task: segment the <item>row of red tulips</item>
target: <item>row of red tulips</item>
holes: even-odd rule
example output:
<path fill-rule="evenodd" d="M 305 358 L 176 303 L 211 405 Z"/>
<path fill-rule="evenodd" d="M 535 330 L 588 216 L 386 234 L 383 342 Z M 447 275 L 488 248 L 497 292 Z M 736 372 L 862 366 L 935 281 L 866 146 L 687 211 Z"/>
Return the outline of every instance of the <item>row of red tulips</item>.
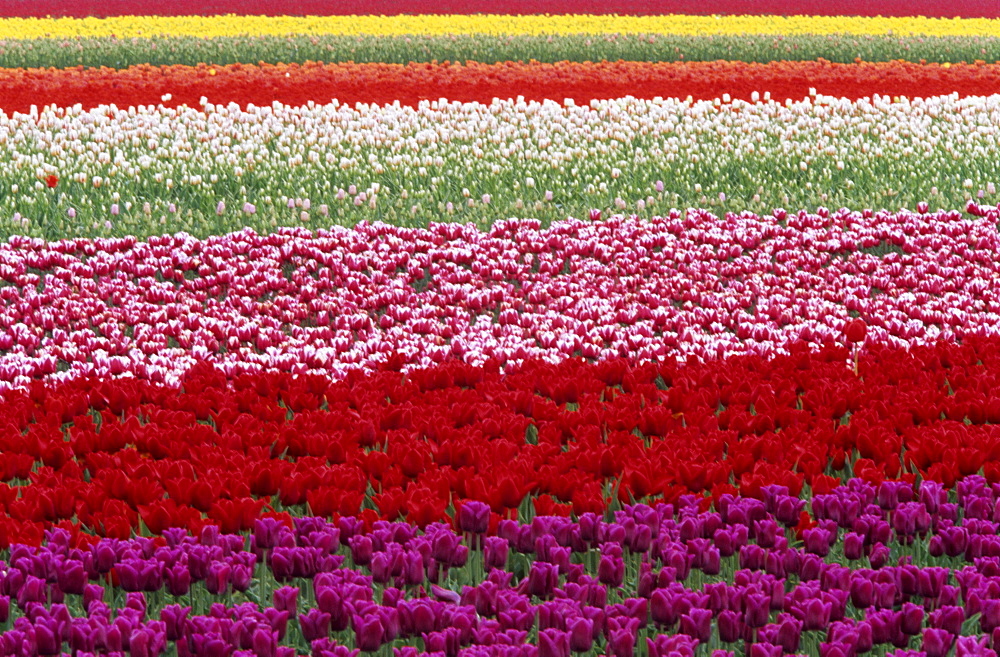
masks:
<path fill-rule="evenodd" d="M 672 361 L 633 366 L 619 360 L 593 364 L 574 359 L 555 366 L 533 360 L 507 376 L 494 363 L 479 367 L 456 362 L 400 375 L 395 360 L 373 374 L 353 373 L 338 383 L 319 376 L 241 375 L 231 381 L 207 364 L 186 374 L 181 390 L 128 379 L 36 384 L 28 391 L 7 393 L 0 410 L 0 544 L 40 540 L 43 527 L 54 525 L 123 538 L 145 526 L 154 533 L 173 526 L 196 530 L 213 523 L 230 532 L 249 529 L 258 516 L 272 512 L 400 518 L 421 526 L 448 518 L 463 499 L 487 502 L 497 519 L 517 511 L 564 515 L 604 510 L 614 499 L 675 499 L 688 492 L 709 493 L 711 499 L 738 490 L 752 496 L 771 483 L 823 493 L 846 471 L 873 481 L 919 475 L 952 485 L 956 478 L 981 471 L 990 481 L 1000 481 L 1000 340 L 970 339 L 961 344 L 940 343 L 907 351 L 876 346 L 862 355 L 855 375 L 845 346 L 827 346 L 817 353 L 793 344 L 792 353 L 769 360 L 752 355 L 711 363 L 680 364 Z"/>
<path fill-rule="evenodd" d="M 725 96 L 748 101 L 766 93 L 776 100 L 801 99 L 811 93 L 856 99 L 878 95 L 917 97 L 944 95 L 988 95 L 1000 92 L 1000 64 L 967 64 L 947 65 L 892 62 L 841 64 L 826 62 L 774 62 L 766 64 L 721 61 L 656 63 L 638 62 L 457 64 L 417 63 L 404 66 L 396 64 L 321 64 L 197 66 L 137 66 L 122 70 L 104 69 L 0 69 L 0 108 L 7 112 L 28 112 L 32 106 L 81 104 L 86 108 L 112 104 L 122 107 L 143 105 L 198 106 L 203 96 L 213 103 L 267 106 L 275 101 L 295 105 L 330 102 L 417 105 L 422 101 L 445 97 L 451 101 L 488 103 L 494 98 L 517 98 L 540 101 L 572 99 L 581 105 L 595 99 L 675 97 L 709 100 Z"/>

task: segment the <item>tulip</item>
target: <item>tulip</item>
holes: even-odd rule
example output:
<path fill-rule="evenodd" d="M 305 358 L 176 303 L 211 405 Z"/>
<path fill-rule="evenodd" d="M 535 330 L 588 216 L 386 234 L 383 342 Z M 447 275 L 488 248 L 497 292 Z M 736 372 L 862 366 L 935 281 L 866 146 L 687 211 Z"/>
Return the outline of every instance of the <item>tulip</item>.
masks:
<path fill-rule="evenodd" d="M 782 653 L 782 647 L 763 642 L 749 644 L 747 654 L 751 657 L 781 657 Z"/>
<path fill-rule="evenodd" d="M 484 549 L 484 567 L 488 569 L 502 569 L 506 567 L 508 557 L 509 545 L 507 540 L 499 537 L 486 537 Z"/>
<path fill-rule="evenodd" d="M 84 587 L 87 581 L 87 577 L 82 563 L 78 561 L 67 561 L 62 563 L 57 573 L 57 580 L 59 587 L 64 593 L 79 594 L 84 593 Z"/>
<path fill-rule="evenodd" d="M 351 558 L 358 566 L 365 566 L 371 564 L 373 549 L 371 537 L 365 536 L 351 536 L 348 542 L 351 552 Z"/>
<path fill-rule="evenodd" d="M 615 657 L 633 657 L 634 653 L 636 636 L 631 630 L 627 629 L 611 630 L 608 640 L 608 651 Z"/>
<path fill-rule="evenodd" d="M 614 587 L 620 587 L 623 581 L 625 568 L 623 560 L 619 557 L 606 556 L 602 556 L 598 565 L 598 578 L 601 583 L 607 586 Z"/>
<path fill-rule="evenodd" d="M 954 635 L 944 630 L 932 628 L 926 628 L 923 632 L 923 639 L 921 648 L 927 655 L 927 657 L 944 657 L 950 650 L 955 638 Z"/>
<path fill-rule="evenodd" d="M 527 586 L 527 594 L 545 599 L 551 597 L 558 583 L 558 569 L 555 565 L 536 561 L 531 564 L 526 582 Z"/>
<path fill-rule="evenodd" d="M 778 626 L 774 642 L 781 646 L 785 652 L 791 654 L 797 652 L 799 649 L 802 631 L 804 626 L 803 622 L 787 614 L 780 614 L 778 620 Z"/>
<path fill-rule="evenodd" d="M 299 588 L 286 586 L 275 589 L 272 595 L 273 603 L 273 607 L 280 611 L 287 611 L 290 617 L 295 618 L 297 611 L 297 604 L 299 592 Z"/>
<path fill-rule="evenodd" d="M 988 647 L 988 637 L 982 637 L 962 636 L 956 638 L 956 657 L 996 657 L 996 652 Z"/>
<path fill-rule="evenodd" d="M 307 642 L 326 637 L 330 631 L 330 614 L 321 611 L 317 609 L 311 609 L 299 615 L 298 619 L 303 637 Z"/>
<path fill-rule="evenodd" d="M 965 619 L 965 612 L 961 607 L 955 606 L 943 606 L 938 609 L 930 613 L 928 625 L 931 627 L 944 630 L 954 635 L 959 635 Z"/>
<path fill-rule="evenodd" d="M 744 598 L 746 609 L 744 615 L 744 621 L 747 627 L 752 628 L 757 628 L 762 627 L 767 624 L 769 617 L 769 606 L 770 600 L 769 596 L 751 594 L 747 594 Z"/>
<path fill-rule="evenodd" d="M 459 526 L 462 531 L 473 534 L 482 534 L 486 532 L 489 526 L 490 512 L 489 506 L 483 503 L 475 501 L 471 501 L 463 504 L 459 510 Z"/>
<path fill-rule="evenodd" d="M 737 641 L 742 637 L 744 630 L 744 625 L 740 616 L 736 611 L 726 609 L 719 612 L 717 619 L 720 640 L 727 643 L 733 643 Z"/>
<path fill-rule="evenodd" d="M 667 657 L 671 655 L 675 655 L 681 657 L 693 657 L 697 643 L 684 635 L 666 635 L 660 634 L 651 639 L 646 639 L 649 657 Z"/>
<path fill-rule="evenodd" d="M 37 645 L 37 654 L 45 656 L 59 654 L 61 650 L 61 639 L 56 633 L 55 629 L 50 623 L 51 619 L 38 618 L 34 627 L 35 641 Z"/>
<path fill-rule="evenodd" d="M 569 657 L 570 653 L 570 636 L 568 632 L 562 631 L 555 629 L 544 629 L 539 632 L 538 639 L 538 651 L 539 657 Z"/>
<path fill-rule="evenodd" d="M 801 609 L 803 625 L 803 630 L 816 630 L 823 629 L 829 624 L 832 612 L 832 604 L 814 598 L 805 603 Z"/>
<path fill-rule="evenodd" d="M 712 612 L 709 610 L 693 608 L 688 613 L 681 616 L 680 621 L 680 632 L 689 636 L 701 642 L 707 642 L 711 634 L 711 628 Z"/>
<path fill-rule="evenodd" d="M 572 652 L 589 652 L 593 646 L 594 636 L 594 621 L 590 619 L 582 617 L 575 617 L 567 620 L 567 630 L 569 634 L 569 647 Z"/>
<path fill-rule="evenodd" d="M 901 630 L 904 634 L 911 635 L 918 635 L 923 625 L 924 616 L 924 612 L 923 608 L 911 603 L 904 603 L 902 607 L 901 616 Z"/>
<path fill-rule="evenodd" d="M 846 643 L 828 643 L 824 642 L 819 645 L 819 655 L 822 657 L 850 657 L 854 652 L 852 646 Z"/>

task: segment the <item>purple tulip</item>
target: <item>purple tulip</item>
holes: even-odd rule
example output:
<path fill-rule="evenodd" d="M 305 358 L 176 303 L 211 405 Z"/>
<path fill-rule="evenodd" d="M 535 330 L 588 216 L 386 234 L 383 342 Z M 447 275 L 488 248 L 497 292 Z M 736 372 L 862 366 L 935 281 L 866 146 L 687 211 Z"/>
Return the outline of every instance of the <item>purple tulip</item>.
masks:
<path fill-rule="evenodd" d="M 945 657 L 950 650 L 956 636 L 945 630 L 932 628 L 926 628 L 923 632 L 923 641 L 920 649 L 925 652 L 928 657 Z"/>
<path fill-rule="evenodd" d="M 981 628 L 984 633 L 990 633 L 995 629 L 1000 626 L 1000 600 L 992 599 L 982 600 L 980 623 Z"/>
<path fill-rule="evenodd" d="M 803 622 L 803 629 L 809 631 L 825 629 L 830 622 L 832 611 L 832 604 L 828 602 L 824 602 L 817 598 L 813 598 L 804 603 L 798 610 L 801 614 L 801 619 Z"/>
<path fill-rule="evenodd" d="M 158 657 L 165 647 L 166 637 L 163 623 L 155 622 L 149 624 L 147 627 L 134 629 L 129 636 L 129 652 L 132 657 Z"/>
<path fill-rule="evenodd" d="M 864 537 L 860 534 L 853 532 L 849 532 L 844 535 L 843 547 L 845 558 L 852 560 L 860 560 L 864 555 Z"/>
<path fill-rule="evenodd" d="M 354 615 L 354 635 L 355 645 L 363 652 L 373 652 L 379 649 L 385 641 L 385 627 L 382 623 L 382 619 L 373 614 L 362 616 Z"/>
<path fill-rule="evenodd" d="M 484 534 L 489 529 L 490 513 L 490 507 L 482 502 L 476 501 L 467 501 L 459 508 L 459 527 L 461 531 L 473 534 Z"/>
<path fill-rule="evenodd" d="M 785 652 L 790 654 L 798 652 L 804 624 L 801 620 L 795 618 L 789 614 L 780 614 L 777 623 L 777 631 L 775 639 L 771 641 L 781 646 Z"/>
<path fill-rule="evenodd" d="M 272 597 L 274 608 L 280 611 L 287 611 L 292 619 L 296 617 L 298 597 L 300 590 L 296 587 L 285 586 L 274 590 Z"/>
<path fill-rule="evenodd" d="M 43 603 L 47 602 L 47 588 L 45 580 L 30 575 L 25 578 L 24 582 L 17 594 L 17 605 L 24 610 L 29 602 L 39 602 Z"/>
<path fill-rule="evenodd" d="M 651 639 L 646 639 L 649 657 L 694 657 L 697 642 L 685 635 L 666 635 L 660 634 Z"/>
<path fill-rule="evenodd" d="M 634 632 L 628 629 L 611 630 L 608 640 L 608 652 L 615 657 L 634 657 L 636 636 Z"/>
<path fill-rule="evenodd" d="M 415 586 L 424 582 L 425 576 L 425 569 L 422 555 L 414 552 L 407 552 L 403 554 L 403 563 L 402 576 L 404 585 Z"/>
<path fill-rule="evenodd" d="M 558 584 L 558 569 L 555 565 L 538 561 L 534 561 L 531 565 L 526 581 L 528 594 L 534 596 L 544 599 L 550 598 Z"/>
<path fill-rule="evenodd" d="M 255 657 L 276 657 L 278 648 L 277 641 L 277 636 L 275 632 L 263 629 L 257 629 L 252 633 L 251 642 L 252 649 Z"/>
<path fill-rule="evenodd" d="M 567 620 L 567 629 L 569 633 L 570 650 L 573 652 L 588 652 L 592 649 L 594 638 L 594 621 L 584 617 L 575 617 Z"/>
<path fill-rule="evenodd" d="M 856 572 L 850 583 L 849 588 L 852 604 L 859 609 L 864 609 L 872 606 L 875 592 L 875 586 L 871 580 L 864 577 Z"/>
<path fill-rule="evenodd" d="M 37 654 L 43 656 L 58 655 L 61 651 L 61 637 L 57 632 L 57 627 L 52 619 L 46 618 L 38 618 L 34 624 L 35 640 L 37 647 Z"/>
<path fill-rule="evenodd" d="M 613 556 L 607 555 L 601 557 L 598 566 L 598 578 L 601 583 L 607 586 L 614 588 L 620 587 L 623 583 L 625 568 L 624 562 L 620 556 Z"/>
<path fill-rule="evenodd" d="M 950 557 L 956 557 L 965 553 L 968 548 L 970 538 L 968 529 L 965 527 L 942 527 L 935 538 L 940 538 L 943 554 Z"/>
<path fill-rule="evenodd" d="M 748 594 L 744 598 L 745 609 L 744 616 L 744 622 L 747 627 L 755 629 L 762 627 L 768 623 L 770 610 L 770 596 L 757 594 Z"/>
<path fill-rule="evenodd" d="M 507 539 L 496 537 L 486 537 L 484 551 L 484 567 L 487 569 L 498 569 L 502 570 L 506 567 L 509 553 L 509 543 Z"/>
<path fill-rule="evenodd" d="M 956 606 L 944 606 L 930 613 L 928 625 L 933 628 L 941 629 L 956 636 L 961 634 L 962 626 L 965 620 L 965 611 L 962 607 Z"/>
<path fill-rule="evenodd" d="M 232 572 L 232 568 L 229 564 L 222 562 L 213 562 L 209 567 L 208 576 L 205 581 L 207 591 L 215 595 L 225 594 L 229 589 Z"/>
<path fill-rule="evenodd" d="M 739 613 L 733 610 L 725 609 L 718 613 L 717 621 L 720 640 L 726 643 L 733 643 L 738 641 L 742 637 L 745 626 Z"/>
<path fill-rule="evenodd" d="M 166 581 L 168 592 L 173 596 L 179 596 L 186 595 L 190 589 L 192 578 L 190 570 L 181 564 L 177 564 L 173 568 L 165 569 L 164 574 Z"/>
<path fill-rule="evenodd" d="M 957 638 L 955 657 L 997 657 L 997 653 L 992 649 L 990 649 L 988 644 L 989 640 L 988 637 L 961 636 Z"/>
<path fill-rule="evenodd" d="M 850 644 L 838 642 L 832 643 L 825 642 L 819 644 L 819 653 L 820 657 L 853 657 L 854 651 Z"/>
<path fill-rule="evenodd" d="M 570 657 L 570 636 L 568 632 L 563 631 L 556 629 L 544 629 L 539 631 L 538 640 L 538 657 Z"/>
<path fill-rule="evenodd" d="M 77 594 L 81 594 L 87 582 L 87 576 L 82 563 L 75 560 L 68 560 L 61 563 L 57 571 L 57 580 L 59 587 L 64 593 Z"/>
<path fill-rule="evenodd" d="M 372 539 L 368 536 L 362 535 L 350 536 L 348 543 L 351 553 L 351 557 L 355 564 L 361 566 L 366 566 L 370 564 L 372 558 L 373 550 Z"/>
<path fill-rule="evenodd" d="M 792 527 L 798 524 L 800 520 L 800 515 L 807 501 L 798 498 L 785 495 L 776 499 L 774 513 L 776 520 L 787 527 Z"/>
<path fill-rule="evenodd" d="M 278 544 L 278 538 L 284 526 L 281 522 L 274 518 L 259 518 L 255 520 L 253 534 L 257 547 L 261 549 L 268 549 L 272 548 Z"/>
<path fill-rule="evenodd" d="M 918 575 L 918 591 L 921 596 L 925 598 L 938 598 L 941 594 L 943 588 L 947 583 L 950 571 L 946 568 L 938 567 L 926 567 L 919 570 Z"/>
<path fill-rule="evenodd" d="M 912 636 L 919 634 L 923 625 L 924 615 L 924 609 L 917 605 L 907 602 L 902 605 L 902 609 L 900 615 L 900 629 L 904 634 Z"/>
<path fill-rule="evenodd" d="M 680 632 L 692 637 L 700 642 L 707 642 L 711 635 L 711 623 L 713 615 L 710 610 L 704 609 L 693 608 L 686 614 L 681 616 L 680 621 Z"/>
<path fill-rule="evenodd" d="M 302 634 L 304 639 L 308 642 L 318 639 L 327 637 L 330 632 L 330 614 L 314 608 L 307 611 L 299 615 L 298 619 Z"/>
<path fill-rule="evenodd" d="M 888 547 L 882 543 L 876 543 L 872 547 L 869 558 L 872 568 L 877 569 L 882 568 L 888 560 L 890 555 L 890 552 Z"/>
<path fill-rule="evenodd" d="M 749 657 L 782 657 L 783 651 L 781 647 L 779 646 L 764 642 L 756 642 L 758 643 L 753 643 L 748 646 L 747 655 Z"/>
<path fill-rule="evenodd" d="M 233 564 L 231 572 L 231 582 L 234 591 L 245 592 L 249 589 L 253 579 L 253 567 L 245 564 Z M 158 590 L 158 586 L 152 589 L 147 588 L 144 590 Z"/>
<path fill-rule="evenodd" d="M 830 545 L 831 532 L 821 528 L 817 527 L 816 528 L 806 529 L 803 533 L 803 539 L 806 551 L 810 553 L 823 557 L 829 553 Z"/>
<path fill-rule="evenodd" d="M 762 547 L 767 548 L 775 547 L 778 537 L 782 532 L 781 528 L 778 523 L 768 517 L 767 519 L 755 521 L 753 525 L 753 533 L 757 544 Z"/>
<path fill-rule="evenodd" d="M 671 591 L 664 589 L 657 589 L 653 593 L 650 599 L 650 605 L 651 617 L 654 623 L 663 628 L 671 626 L 677 621 L 681 614 L 677 604 L 678 600 Z"/>

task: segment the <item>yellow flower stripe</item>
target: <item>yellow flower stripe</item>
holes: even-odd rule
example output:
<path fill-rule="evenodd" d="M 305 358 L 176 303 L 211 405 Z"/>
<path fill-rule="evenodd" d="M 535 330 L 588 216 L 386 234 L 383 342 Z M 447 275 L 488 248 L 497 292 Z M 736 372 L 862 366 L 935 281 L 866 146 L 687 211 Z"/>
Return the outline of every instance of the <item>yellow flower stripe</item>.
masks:
<path fill-rule="evenodd" d="M 892 18 L 790 16 L 706 16 L 672 15 L 650 17 L 574 15 L 567 16 L 447 15 L 394 16 L 273 17 L 227 15 L 206 17 L 185 16 L 175 17 L 130 16 L 109 18 L 0 19 L 0 39 L 96 37 L 188 36 L 217 37 L 244 35 L 332 34 L 353 35 L 454 34 L 551 35 L 574 34 L 610 34 L 736 35 L 745 34 L 772 35 L 825 34 L 959 36 L 1000 35 L 1000 19 L 935 19 L 904 17 Z"/>

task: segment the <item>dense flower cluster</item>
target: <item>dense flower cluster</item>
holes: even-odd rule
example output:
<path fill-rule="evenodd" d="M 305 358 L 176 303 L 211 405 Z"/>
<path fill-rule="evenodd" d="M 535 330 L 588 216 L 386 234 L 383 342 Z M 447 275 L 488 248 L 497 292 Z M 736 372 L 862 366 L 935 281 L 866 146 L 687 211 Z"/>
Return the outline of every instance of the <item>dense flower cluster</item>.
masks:
<path fill-rule="evenodd" d="M 540 35 L 580 34 L 599 35 L 607 34 L 742 35 L 771 36 L 845 33 L 867 35 L 904 34 L 927 36 L 997 35 L 1000 18 L 947 18 L 863 16 L 696 15 L 662 14 L 638 16 L 613 14 L 521 15 L 486 13 L 466 14 L 372 15 L 366 11 L 360 15 L 338 16 L 275 16 L 247 15 L 243 12 L 211 16 L 148 16 L 128 15 L 109 18 L 29 18 L 13 17 L 0 19 L 0 38 L 64 38 L 109 36 L 134 37 L 165 35 L 211 38 L 245 35 L 338 34 L 349 35 L 478 34 L 494 38 L 511 34 Z"/>
<path fill-rule="evenodd" d="M 1000 119 L 1000 10 L 995 2 L 757 0 L 747 2 L 514 0 L 500 16 L 483 1 L 226 1 L 35 3 L 0 3 L 0 63 L 37 61 L 41 66 L 0 71 L 0 500 L 0 657 L 300 657 L 782 657 L 998 657 L 1000 636 L 1000 215 L 995 179 Z"/>
<path fill-rule="evenodd" d="M 504 13 L 511 15 L 620 14 L 624 15 L 703 14 L 739 15 L 744 14 L 766 15 L 869 16 L 1000 18 L 1000 8 L 985 0 L 950 0 L 946 6 L 936 0 L 808 0 L 792 2 L 788 0 L 756 0 L 752 4 L 741 0 L 715 0 L 709 5 L 698 0 L 647 0 L 639 4 L 628 0 L 509 0 L 503 4 Z M 19 17 L 31 16 L 38 17 L 63 16 L 76 18 L 138 15 L 179 16 L 237 14 L 279 16 L 308 16 L 357 15 L 372 12 L 371 3 L 355 1 L 330 3 L 325 0 L 177 0 L 167 4 L 154 0 L 81 0 L 68 4 L 60 0 L 35 0 L 29 4 L 0 5 L 0 16 Z M 488 0 L 380 0 L 376 10 L 383 15 L 416 14 L 482 14 L 497 10 L 497 4 Z"/>
<path fill-rule="evenodd" d="M 930 481 L 869 483 L 855 478 L 805 500 L 779 485 L 763 486 L 755 497 L 723 495 L 716 511 L 706 511 L 697 496 L 683 496 L 673 505 L 630 505 L 606 517 L 588 512 L 576 520 L 539 516 L 526 523 L 503 519 L 488 538 L 489 508 L 474 501 L 461 507 L 456 529 L 432 523 L 422 532 L 405 523 L 365 523 L 349 517 L 330 524 L 318 518 L 255 520 L 249 540 L 208 527 L 197 538 L 173 529 L 161 539 L 102 540 L 75 544 L 65 531 L 48 531 L 43 548 L 13 547 L 0 579 L 0 622 L 13 626 L 0 634 L 0 655 L 57 655 L 65 645 L 83 654 L 159 655 L 169 644 L 180 655 L 294 656 L 303 648 L 318 656 L 350 657 L 391 645 L 399 657 L 423 655 L 567 657 L 571 654 L 635 655 L 638 644 L 652 657 L 693 657 L 700 646 L 714 648 L 713 657 L 752 654 L 856 655 L 878 648 L 892 655 L 994 657 L 1000 645 L 1000 596 L 994 581 L 1000 571 L 996 486 L 971 476 L 950 490 Z"/>
<path fill-rule="evenodd" d="M 0 247 L 0 299 L 0 388 L 23 387 L 35 379 L 126 375 L 174 385 L 196 363 L 215 363 L 229 375 L 260 371 L 306 372 L 341 378 L 350 370 L 370 370 L 391 359 L 407 370 L 457 358 L 476 365 L 493 359 L 506 369 L 533 357 L 555 362 L 577 355 L 589 359 L 625 358 L 634 363 L 678 355 L 713 360 L 740 353 L 779 354 L 795 344 L 841 343 L 845 323 L 858 314 L 869 324 L 868 341 L 898 346 L 999 334 L 1000 290 L 997 286 L 998 209 L 969 206 L 984 217 L 963 218 L 959 213 L 830 212 L 718 217 L 700 210 L 648 220 L 623 217 L 562 222 L 546 229 L 530 219 L 499 222 L 488 232 L 451 223 L 413 230 L 380 224 L 321 231 L 287 230 L 264 236 L 247 231 L 200 241 L 187 236 L 45 242 L 19 237 Z"/>
<path fill-rule="evenodd" d="M 251 529 L 255 518 L 273 511 L 328 516 L 363 514 L 420 525 L 447 520 L 457 500 L 481 501 L 499 516 L 601 512 L 618 501 L 675 499 L 686 493 L 710 494 L 713 500 L 738 491 L 750 495 L 771 484 L 784 484 L 796 495 L 806 486 L 815 493 L 826 491 L 844 468 L 870 481 L 917 475 L 950 485 L 963 476 L 982 472 L 992 482 L 1000 481 L 1000 402 L 994 392 L 1000 372 L 1000 341 L 992 339 L 901 350 L 878 346 L 860 355 L 857 374 L 847 364 L 845 347 L 830 347 L 816 353 L 799 349 L 787 356 L 733 358 L 721 363 L 652 363 L 635 367 L 622 360 L 594 364 L 572 359 L 555 365 L 530 360 L 514 373 L 453 362 L 400 375 L 392 361 L 379 371 L 334 382 L 322 377 L 269 374 L 228 376 L 205 365 L 186 375 L 178 389 L 126 379 L 34 384 L 29 391 L 8 393 L 0 406 L 2 465 L 0 491 L 0 543 L 37 542 L 48 525 L 124 539 L 142 527 L 157 534 L 173 526 L 197 532 L 210 523 L 232 532 Z"/>
<path fill-rule="evenodd" d="M 511 62 L 716 62 L 720 61 L 768 63 L 782 61 L 815 62 L 820 59 L 840 63 L 909 61 L 953 64 L 1000 61 L 1000 35 L 910 38 L 902 35 L 811 34 L 754 39 L 730 35 L 646 35 L 642 34 L 566 35 L 509 35 L 501 39 L 487 40 L 478 35 L 354 35 L 257 35 L 203 39 L 189 36 L 166 36 L 119 38 L 115 36 L 65 39 L 0 39 L 0 68 L 26 68 L 65 69 L 76 67 L 125 69 L 133 66 L 212 65 L 308 62 L 406 64 L 417 62 L 478 62 L 488 64 Z M 716 94 L 726 93 L 730 80 Z"/>
<path fill-rule="evenodd" d="M 711 100 L 725 96 L 750 102 L 765 93 L 780 103 L 818 94 L 854 100 L 879 96 L 931 97 L 936 96 L 989 96 L 1000 92 L 1000 64 L 975 63 L 943 66 L 900 62 L 834 64 L 827 62 L 774 62 L 763 64 L 727 62 L 620 62 L 583 62 L 474 64 L 344 64 L 189 66 L 138 66 L 119 71 L 106 69 L 24 70 L 0 71 L 0 103 L 8 114 L 52 104 L 67 108 L 79 104 L 89 110 L 103 105 L 132 106 L 155 105 L 198 107 L 202 97 L 217 105 L 237 104 L 267 106 L 274 102 L 294 106 L 330 102 L 417 106 L 422 102 L 446 98 L 450 101 L 489 103 L 493 98 L 538 101 L 571 99 L 579 104 L 625 97 L 645 98 L 669 97 Z"/>
<path fill-rule="evenodd" d="M 278 225 L 321 226 L 367 219 L 407 225 L 429 221 L 478 221 L 483 228 L 498 218 L 530 215 L 546 221 L 588 216 L 591 209 L 665 214 L 670 207 L 827 207 L 873 207 L 855 201 L 874 198 L 915 209 L 920 201 L 960 209 L 975 195 L 995 204 L 995 162 L 1000 153 L 1000 96 L 948 97 L 894 101 L 880 96 L 855 102 L 822 96 L 796 102 L 694 101 L 628 98 L 577 104 L 498 99 L 489 104 L 423 100 L 417 107 L 326 104 L 247 106 L 206 104 L 200 107 L 54 108 L 0 118 L 0 176 L 11 192 L 3 199 L 3 232 L 59 239 L 93 233 L 143 236 L 181 230 L 201 236 L 249 225 L 264 233 Z M 198 75 L 210 78 L 213 68 L 203 66 Z"/>

